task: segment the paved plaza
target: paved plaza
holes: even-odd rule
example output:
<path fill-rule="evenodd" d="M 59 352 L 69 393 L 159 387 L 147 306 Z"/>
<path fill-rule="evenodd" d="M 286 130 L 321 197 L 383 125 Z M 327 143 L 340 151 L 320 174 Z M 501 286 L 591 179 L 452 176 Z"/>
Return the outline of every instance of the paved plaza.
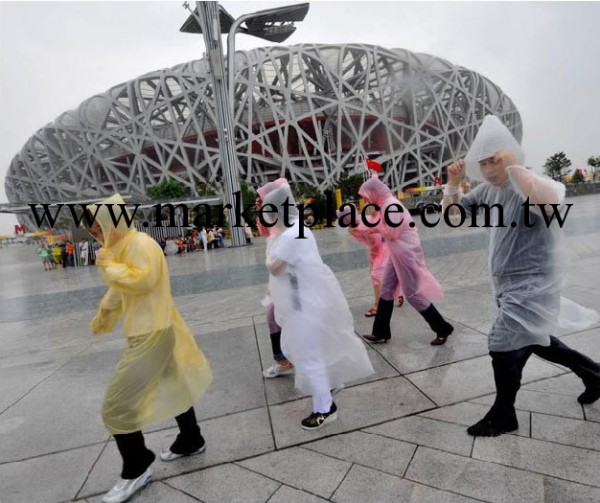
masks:
<path fill-rule="evenodd" d="M 488 279 L 485 230 L 441 227 L 420 230 L 428 265 L 445 288 L 445 298 L 437 306 L 456 328 L 445 346 L 431 347 L 432 332 L 416 311 L 407 305 L 394 310 L 392 343 L 367 347 L 376 373 L 368 379 L 350 384 L 336 396 L 339 420 L 311 433 L 300 428 L 300 420 L 310 412 L 310 400 L 294 389 L 293 376 L 264 380 L 261 370 L 271 363 L 271 350 L 262 301 L 266 289 L 265 242 L 258 238 L 252 246 L 167 257 L 176 304 L 210 362 L 215 380 L 196 409 L 207 444 L 206 453 L 169 463 L 155 461 L 153 482 L 131 501 L 138 503 L 229 503 L 391 502 L 600 503 L 600 402 L 582 407 L 575 399 L 584 389 L 579 379 L 565 369 L 532 356 L 526 367 L 517 403 L 519 432 L 494 438 L 472 438 L 465 429 L 483 416 L 493 401 L 494 383 L 486 339 L 496 311 Z M 16 245 L 0 250 L 0 497 L 2 503 L 98 502 L 120 474 L 120 457 L 99 416 L 103 394 L 125 343 L 121 330 L 107 336 L 92 336 L 88 326 L 105 287 L 96 267 L 61 269 L 45 273 L 33 246 Z M 575 197 L 565 228 L 571 264 L 564 296 L 600 311 L 600 196 Z M 353 313 L 357 333 L 369 333 L 372 321 L 363 315 L 372 302 L 366 250 L 338 228 L 314 232 L 323 257 L 338 277 Z M 600 324 L 581 332 L 563 331 L 558 335 L 569 345 L 600 361 Z M 173 442 L 177 429 L 174 420 L 147 429 L 146 443 L 156 452 Z"/>

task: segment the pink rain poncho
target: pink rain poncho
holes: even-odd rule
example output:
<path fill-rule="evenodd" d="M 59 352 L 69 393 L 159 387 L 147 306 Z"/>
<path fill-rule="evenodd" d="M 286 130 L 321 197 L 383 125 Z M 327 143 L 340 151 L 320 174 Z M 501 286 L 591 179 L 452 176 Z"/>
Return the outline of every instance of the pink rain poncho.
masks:
<path fill-rule="evenodd" d="M 315 239 L 310 229 L 304 229 L 305 239 L 298 239 L 301 223 L 296 215 L 291 228 L 284 227 L 283 205 L 286 201 L 295 204 L 289 185 L 284 185 L 266 195 L 264 204 L 273 204 L 278 210 L 278 214 L 267 214 L 270 221 L 277 219 L 276 232 L 269 240 L 266 261 L 271 272 L 269 286 L 275 308 L 275 318 L 282 329 L 281 338 L 282 351 L 295 367 L 295 386 L 306 394 L 314 395 L 328 393 L 334 388 L 353 380 L 368 376 L 374 372 L 363 343 L 355 334 L 352 315 L 339 284 L 330 268 L 324 264 L 320 256 Z"/>
<path fill-rule="evenodd" d="M 262 202 L 264 203 L 264 200 L 267 195 L 274 190 L 283 185 L 289 184 L 286 178 L 281 177 L 279 179 L 269 182 L 262 186 L 257 189 L 257 193 Z M 259 232 L 261 236 L 266 237 L 270 235 L 274 228 L 269 228 L 264 226 L 261 222 L 259 218 L 257 218 L 257 227 Z"/>
<path fill-rule="evenodd" d="M 373 287 L 382 285 L 385 269 L 389 259 L 389 253 L 388 249 L 384 244 L 384 240 L 382 236 L 379 232 L 374 232 L 361 221 L 355 228 L 348 227 L 350 233 L 355 240 L 366 246 L 369 252 L 370 266 L 370 276 Z M 349 223 L 350 215 L 352 211 L 357 211 L 354 205 L 346 205 L 346 207 L 342 206 L 343 210 L 338 210 L 337 215 L 338 219 L 343 219 L 344 223 Z M 370 224 L 377 218 L 370 215 L 366 215 L 367 220 Z M 402 294 L 399 290 L 398 295 Z"/>
<path fill-rule="evenodd" d="M 390 256 L 390 264 L 388 268 L 392 267 L 404 292 L 407 301 L 418 311 L 422 311 L 428 308 L 431 303 L 443 297 L 443 291 L 441 285 L 427 268 L 417 229 L 414 226 L 413 220 L 409 212 L 391 192 L 389 188 L 377 178 L 376 173 L 360 187 L 359 194 L 373 204 L 379 207 L 379 224 L 369 231 L 381 233 Z M 383 285 L 382 298 L 393 298 Z M 386 224 L 384 216 L 389 207 L 388 219 L 393 225 Z"/>

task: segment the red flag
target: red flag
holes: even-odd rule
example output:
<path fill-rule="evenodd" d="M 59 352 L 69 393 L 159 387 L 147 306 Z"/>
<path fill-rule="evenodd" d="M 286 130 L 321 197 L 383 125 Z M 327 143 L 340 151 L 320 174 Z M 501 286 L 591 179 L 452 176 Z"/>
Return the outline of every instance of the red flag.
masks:
<path fill-rule="evenodd" d="M 382 167 L 381 163 L 375 161 L 370 159 L 366 159 L 367 168 L 372 171 L 381 172 L 382 168 Z"/>

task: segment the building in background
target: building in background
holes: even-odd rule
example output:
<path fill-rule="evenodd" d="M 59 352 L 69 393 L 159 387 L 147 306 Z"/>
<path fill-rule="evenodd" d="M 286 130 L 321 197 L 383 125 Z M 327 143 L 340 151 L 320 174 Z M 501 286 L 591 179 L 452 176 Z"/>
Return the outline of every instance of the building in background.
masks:
<path fill-rule="evenodd" d="M 277 46 L 236 52 L 234 97 L 235 137 L 241 178 L 257 185 L 279 176 L 316 185 L 322 190 L 332 187 L 341 173 L 361 169 L 367 157 L 382 163 L 382 178 L 393 190 L 432 185 L 436 178 L 444 180 L 443 166 L 465 153 L 485 115 L 497 114 L 520 142 L 522 135 L 521 117 L 512 102 L 495 83 L 477 73 L 434 56 L 362 44 L 332 45 L 305 44 L 290 46 Z M 221 174 L 213 96 L 205 60 L 197 60 L 168 69 L 156 71 L 118 85 L 83 102 L 76 110 L 68 111 L 36 132 L 12 161 L 4 183 L 10 203 L 68 201 L 107 196 L 119 191 L 137 201 L 146 199 L 146 188 L 166 179 L 183 181 L 194 198 L 205 183 L 220 183 Z"/>

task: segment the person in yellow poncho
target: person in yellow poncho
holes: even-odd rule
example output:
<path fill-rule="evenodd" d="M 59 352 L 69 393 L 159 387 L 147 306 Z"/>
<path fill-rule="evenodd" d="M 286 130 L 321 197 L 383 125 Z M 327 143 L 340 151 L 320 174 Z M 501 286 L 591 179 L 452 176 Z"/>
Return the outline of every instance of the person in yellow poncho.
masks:
<path fill-rule="evenodd" d="M 106 503 L 119 503 L 128 499 L 148 482 L 151 476 L 150 466 L 156 457 L 145 445 L 141 429 L 151 423 L 175 417 L 180 431 L 174 443 L 160 455 L 164 462 L 204 451 L 205 443 L 197 423 L 193 405 L 205 392 L 212 379 L 209 365 L 175 306 L 171 293 L 169 275 L 162 249 L 151 237 L 128 226 L 122 213 L 126 211 L 124 201 L 118 193 L 102 202 L 87 207 L 87 212 L 95 219 L 88 231 L 103 245 L 97 254 L 96 264 L 109 288 L 100 303 L 98 311 L 90 324 L 94 334 L 104 334 L 112 331 L 121 317 L 124 321 L 124 331 L 128 346 L 118 363 L 104 398 L 102 415 L 105 426 L 114 437 L 123 460 L 122 476 L 102 500 Z"/>

